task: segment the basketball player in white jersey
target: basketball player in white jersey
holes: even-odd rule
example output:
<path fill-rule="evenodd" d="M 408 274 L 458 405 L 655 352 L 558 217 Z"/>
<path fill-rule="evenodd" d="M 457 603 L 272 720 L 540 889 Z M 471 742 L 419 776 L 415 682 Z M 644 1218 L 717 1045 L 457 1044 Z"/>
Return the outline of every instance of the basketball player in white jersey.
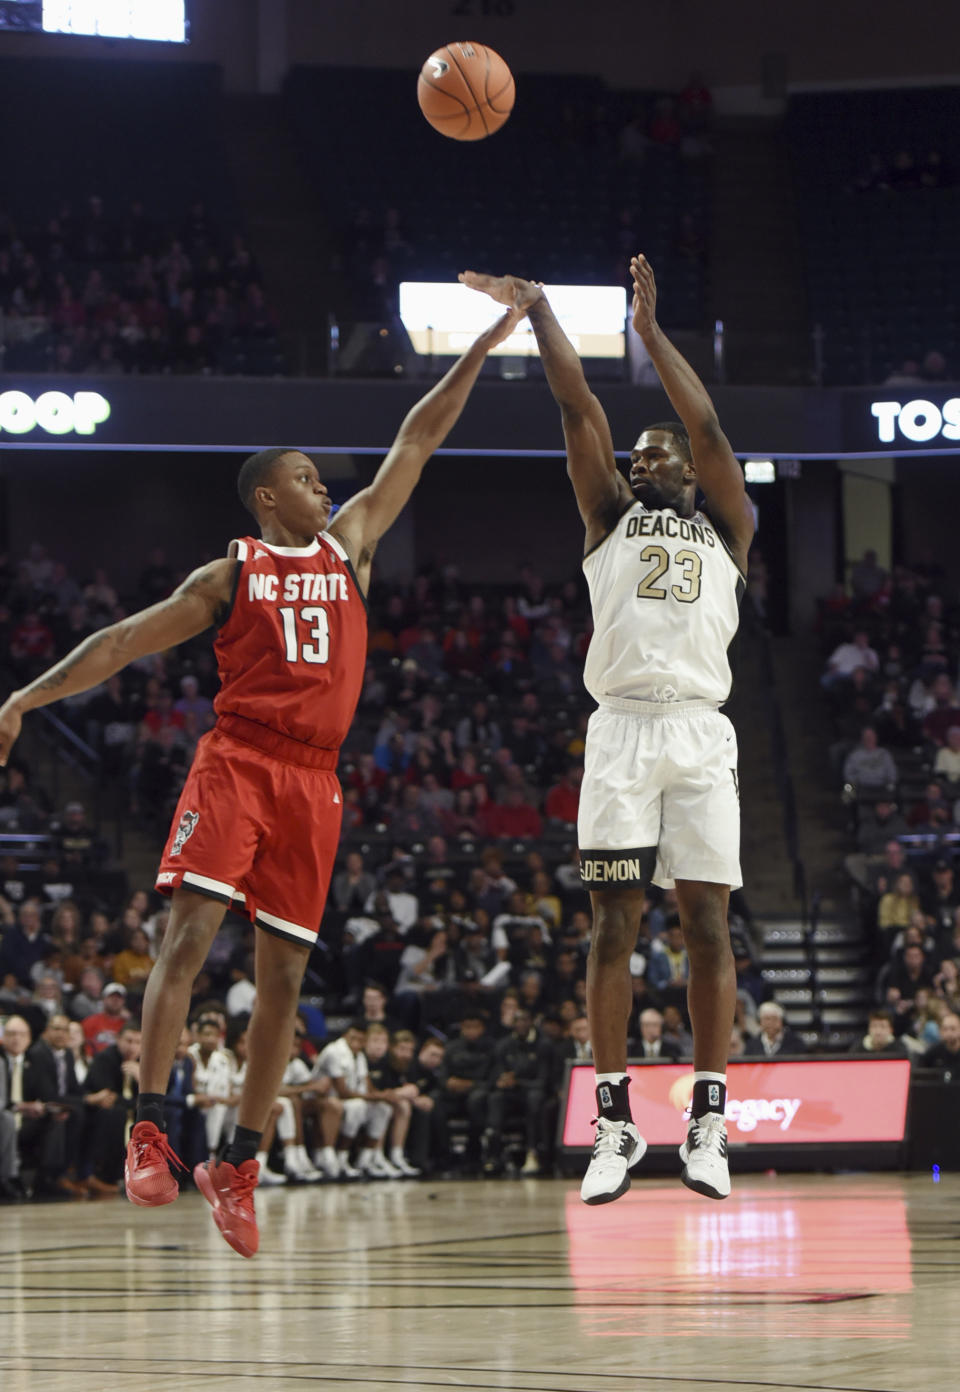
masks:
<path fill-rule="evenodd" d="M 626 1071 L 628 1022 L 632 1001 L 629 960 L 637 939 L 647 883 L 675 887 L 689 962 L 688 1001 L 694 1039 L 694 1080 L 688 1136 L 680 1151 L 684 1184 L 718 1200 L 730 1193 L 724 1118 L 727 1052 L 735 1006 L 736 982 L 727 921 L 729 890 L 740 885 L 737 743 L 730 721 L 720 711 L 732 685 L 727 650 L 736 632 L 754 520 L 743 477 L 704 385 L 657 324 L 654 273 L 642 255 L 631 260 L 633 320 L 679 419 L 644 428 L 631 451 L 628 479 L 618 471 L 606 414 L 588 386 L 579 360 L 538 285 L 523 280 L 465 273 L 460 280 L 529 315 L 551 390 L 561 409 L 569 472 L 586 530 L 584 566 L 596 626 L 585 665 L 585 685 L 599 705 L 589 722 L 578 829 L 583 878 L 591 893 L 594 921 L 587 979 L 588 1014 L 597 1078 L 598 1132 L 580 1196 L 589 1204 L 609 1203 L 624 1193 L 647 1146 L 631 1117 Z M 702 512 L 695 509 L 698 488 L 706 499 Z"/>

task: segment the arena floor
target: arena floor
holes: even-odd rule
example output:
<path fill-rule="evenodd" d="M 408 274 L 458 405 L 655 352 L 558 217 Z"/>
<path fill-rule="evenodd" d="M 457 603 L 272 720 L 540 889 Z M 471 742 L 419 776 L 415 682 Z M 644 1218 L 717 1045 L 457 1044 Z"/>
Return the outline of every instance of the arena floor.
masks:
<path fill-rule="evenodd" d="M 580 1204 L 574 1183 L 536 1180 L 267 1191 L 259 1195 L 261 1254 L 247 1262 L 227 1249 L 196 1194 L 155 1212 L 121 1202 L 0 1208 L 0 1383 L 6 1392 L 99 1392 L 115 1384 L 130 1392 L 168 1387 L 220 1392 L 313 1385 L 327 1389 L 461 1388 L 503 1392 L 622 1392 L 640 1388 L 844 1392 L 894 1392 L 953 1383 L 960 1360 L 960 1324 L 956 1317 L 960 1254 L 960 1176 L 860 1176 L 738 1179 L 731 1199 L 719 1205 L 691 1194 L 677 1182 L 639 1181 L 618 1204 L 592 1209 Z"/>

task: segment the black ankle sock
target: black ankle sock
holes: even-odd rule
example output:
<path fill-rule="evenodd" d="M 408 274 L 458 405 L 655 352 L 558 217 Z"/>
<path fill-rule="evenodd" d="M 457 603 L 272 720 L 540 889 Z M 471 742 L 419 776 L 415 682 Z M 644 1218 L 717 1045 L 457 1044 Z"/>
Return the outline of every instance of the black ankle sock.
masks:
<path fill-rule="evenodd" d="M 237 1125 L 232 1139 L 220 1156 L 220 1160 L 236 1166 L 255 1158 L 260 1146 L 262 1132 Z"/>
<path fill-rule="evenodd" d="M 598 1115 L 609 1120 L 630 1122 L 632 1119 L 628 1095 L 629 1078 L 625 1076 L 617 1083 L 606 1082 L 597 1084 L 596 1092 Z"/>
<path fill-rule="evenodd" d="M 136 1118 L 137 1123 L 142 1122 L 153 1122 L 161 1131 L 165 1129 L 163 1110 L 164 1097 L 162 1094 L 140 1093 L 137 1101 Z"/>
<path fill-rule="evenodd" d="M 696 1080 L 694 1084 L 691 1105 L 691 1114 L 694 1118 L 698 1118 L 709 1112 L 724 1114 L 726 1098 L 726 1085 L 715 1081 L 707 1080 Z"/>

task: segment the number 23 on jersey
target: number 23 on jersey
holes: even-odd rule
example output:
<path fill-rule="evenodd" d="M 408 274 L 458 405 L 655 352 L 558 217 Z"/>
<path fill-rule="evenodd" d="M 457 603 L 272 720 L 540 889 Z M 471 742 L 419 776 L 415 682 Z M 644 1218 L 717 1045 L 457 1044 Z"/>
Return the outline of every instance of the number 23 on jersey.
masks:
<path fill-rule="evenodd" d="M 636 593 L 638 598 L 661 600 L 667 599 L 668 589 L 658 583 L 671 569 L 671 556 L 665 547 L 654 545 L 649 545 L 642 548 L 639 554 L 639 560 L 652 566 L 639 582 Z M 699 554 L 692 550 L 679 550 L 674 558 L 681 571 L 680 580 L 669 585 L 669 592 L 678 602 L 693 603 L 699 598 L 701 586 L 702 560 Z"/>

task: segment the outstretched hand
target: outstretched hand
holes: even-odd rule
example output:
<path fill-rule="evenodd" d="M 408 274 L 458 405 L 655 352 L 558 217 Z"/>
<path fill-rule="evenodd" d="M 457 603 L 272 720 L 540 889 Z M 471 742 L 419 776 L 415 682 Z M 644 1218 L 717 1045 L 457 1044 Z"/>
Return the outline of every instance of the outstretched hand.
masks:
<path fill-rule="evenodd" d="M 512 334 L 524 317 L 526 310 L 510 307 L 504 315 L 480 335 L 478 340 L 487 352 L 505 340 Z"/>
<path fill-rule="evenodd" d="M 524 316 L 529 309 L 543 294 L 542 287 L 536 283 L 513 276 L 494 276 L 467 270 L 459 274 L 458 278 L 460 282 L 470 288 L 486 294 L 499 303 L 520 311 L 520 317 Z"/>
<path fill-rule="evenodd" d="M 656 327 L 656 304 L 657 294 L 655 278 L 651 267 L 643 254 L 631 257 L 630 270 L 634 285 L 632 308 L 633 327 L 638 334 L 642 335 Z"/>

